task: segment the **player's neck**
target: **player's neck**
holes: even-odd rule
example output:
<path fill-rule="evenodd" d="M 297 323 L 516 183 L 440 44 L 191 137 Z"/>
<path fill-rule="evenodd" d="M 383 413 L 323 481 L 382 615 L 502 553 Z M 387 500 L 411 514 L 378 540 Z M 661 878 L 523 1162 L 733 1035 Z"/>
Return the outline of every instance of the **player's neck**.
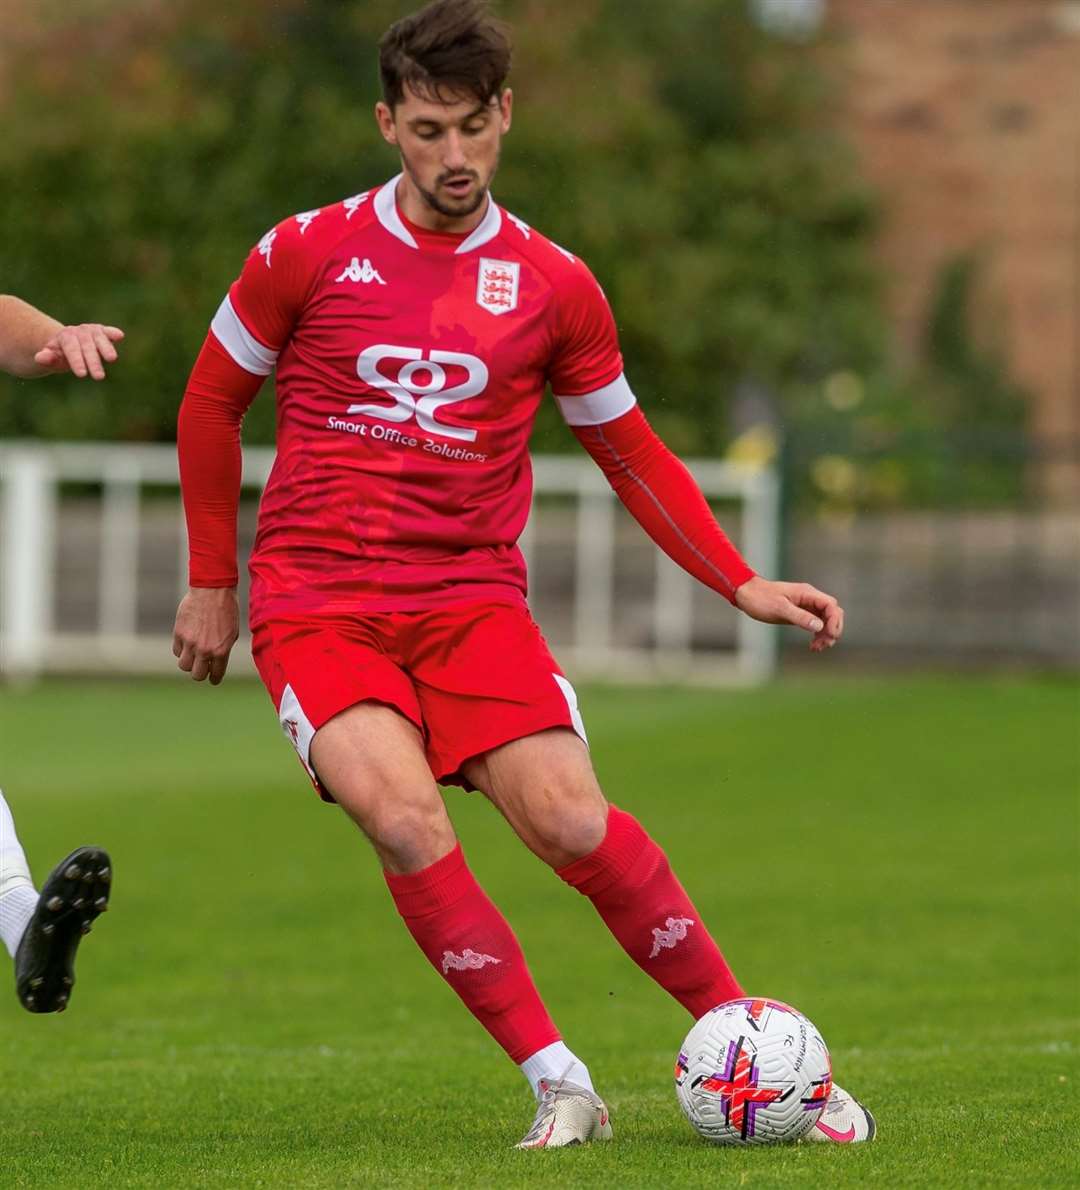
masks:
<path fill-rule="evenodd" d="M 457 235 L 466 235 L 477 227 L 486 215 L 491 198 L 488 194 L 477 210 L 464 217 L 447 216 L 433 209 L 424 199 L 405 172 L 399 181 L 396 191 L 396 200 L 402 216 L 410 223 L 424 230 Z"/>

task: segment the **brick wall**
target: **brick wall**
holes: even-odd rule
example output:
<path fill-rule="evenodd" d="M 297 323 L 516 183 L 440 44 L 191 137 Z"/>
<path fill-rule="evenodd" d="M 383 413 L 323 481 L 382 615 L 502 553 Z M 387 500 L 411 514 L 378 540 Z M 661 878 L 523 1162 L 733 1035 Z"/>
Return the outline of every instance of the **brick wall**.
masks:
<path fill-rule="evenodd" d="M 886 217 L 880 243 L 901 347 L 914 353 L 940 266 L 958 252 L 983 248 L 987 260 L 979 306 L 979 333 L 1003 345 L 1014 374 L 1034 394 L 1030 428 L 1040 436 L 1080 436 L 1080 2 L 1076 0 L 830 0 L 830 20 L 847 44 L 844 116 L 871 181 L 883 197 Z M 1080 467 L 1061 466 L 1045 476 L 1048 487 L 1061 496 L 1080 496 Z"/>

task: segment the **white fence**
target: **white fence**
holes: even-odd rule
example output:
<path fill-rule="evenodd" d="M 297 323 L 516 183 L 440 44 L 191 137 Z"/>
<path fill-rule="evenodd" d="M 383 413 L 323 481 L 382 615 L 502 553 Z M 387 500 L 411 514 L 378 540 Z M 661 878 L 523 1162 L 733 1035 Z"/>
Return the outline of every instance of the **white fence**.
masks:
<path fill-rule="evenodd" d="M 48 672 L 175 673 L 166 621 L 186 586 L 186 535 L 179 503 L 175 453 L 169 446 L 106 444 L 0 444 L 0 673 L 13 678 Z M 717 620 L 717 605 L 727 603 L 705 591 L 636 532 L 622 533 L 624 515 L 600 471 L 585 457 L 535 457 L 534 510 L 521 543 L 532 573 L 539 553 L 562 559 L 562 567 L 545 563 L 566 606 L 533 607 L 559 659 L 576 675 L 626 679 L 755 682 L 766 680 L 776 669 L 777 632 L 728 610 Z M 750 563 L 764 573 L 776 574 L 780 511 L 778 482 L 774 471 L 715 461 L 689 464 L 706 497 L 731 507 L 731 520 L 742 525 L 737 537 Z M 173 558 L 165 588 L 157 575 L 156 605 L 146 625 L 146 578 L 139 554 L 152 545 L 159 556 L 165 543 Z M 243 489 L 257 494 L 266 481 L 274 454 L 269 449 L 248 449 L 244 454 Z M 95 608 L 91 623 L 66 624 L 57 607 L 76 599 Z M 639 564 L 628 582 L 619 576 L 620 559 L 634 551 Z M 93 564 L 72 572 L 66 553 L 96 554 Z M 251 666 L 243 639 L 235 649 L 232 671 Z M 91 506 L 92 534 L 85 533 L 76 511 Z M 640 566 L 643 548 L 653 553 L 651 582 Z M 721 625 L 708 633 L 701 628 L 705 620 Z"/>

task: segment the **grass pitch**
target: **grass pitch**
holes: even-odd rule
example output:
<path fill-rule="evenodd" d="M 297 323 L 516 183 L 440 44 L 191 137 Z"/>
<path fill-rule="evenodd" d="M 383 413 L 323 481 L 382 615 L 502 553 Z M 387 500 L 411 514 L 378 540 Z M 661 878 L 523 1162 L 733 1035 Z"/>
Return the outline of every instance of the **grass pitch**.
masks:
<path fill-rule="evenodd" d="M 819 1025 L 831 1047 L 838 1080 L 872 1106 L 881 1136 L 870 1146 L 721 1150 L 699 1143 L 680 1116 L 670 1079 L 673 1057 L 690 1021 L 622 955 L 588 905 L 527 854 L 481 797 L 448 794 L 472 866 L 518 930 L 535 975 L 569 1044 L 585 1058 L 614 1115 L 615 1143 L 550 1153 L 513 1152 L 533 1113 L 525 1083 L 425 963 L 400 925 L 368 848 L 338 811 L 315 801 L 258 687 L 234 681 L 217 690 L 178 683 L 59 683 L 0 693 L 1 777 L 38 876 L 76 843 L 103 842 L 115 859 L 114 907 L 83 946 L 72 1007 L 64 1016 L 34 1017 L 0 995 L 0 1186 L 573 1187 L 1069 1185 L 1080 1168 L 1077 1049 L 1078 688 L 1058 680 L 795 681 L 754 693 L 595 688 L 581 692 L 597 767 L 609 797 L 638 814 L 664 846 L 748 990 L 796 1003 Z"/>

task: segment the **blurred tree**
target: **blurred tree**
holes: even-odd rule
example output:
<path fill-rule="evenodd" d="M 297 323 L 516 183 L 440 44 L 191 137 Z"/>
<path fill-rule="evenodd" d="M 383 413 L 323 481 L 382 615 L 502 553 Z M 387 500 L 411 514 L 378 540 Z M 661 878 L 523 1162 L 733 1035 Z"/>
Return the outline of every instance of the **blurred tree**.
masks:
<path fill-rule="evenodd" d="M 500 202 L 587 260 L 613 301 L 631 380 L 660 431 L 678 451 L 717 453 L 729 436 L 728 409 L 740 385 L 768 389 L 796 423 L 814 417 L 829 377 L 887 373 L 884 326 L 870 254 L 875 211 L 847 151 L 834 134 L 826 82 L 830 45 L 807 46 L 771 38 L 749 19 L 745 0 L 667 0 L 662 4 L 628 4 L 623 0 L 507 0 L 499 8 L 515 29 L 517 114 L 496 188 Z M 0 379 L 0 434 L 170 440 L 186 375 L 221 296 L 258 235 L 287 214 L 325 204 L 385 180 L 397 166 L 374 127 L 377 40 L 387 24 L 415 6 L 410 0 L 295 0 L 214 2 L 210 0 L 84 0 L 75 11 L 18 0 L 17 35 L 0 48 L 0 94 L 5 130 L 0 149 L 5 196 L 0 285 L 64 319 L 106 319 L 130 330 L 114 383 L 102 389 L 56 379 L 45 389 Z M 264 393 L 248 417 L 247 440 L 273 440 L 273 403 Z M 549 401 L 538 425 L 537 447 L 557 450 L 570 441 Z"/>

